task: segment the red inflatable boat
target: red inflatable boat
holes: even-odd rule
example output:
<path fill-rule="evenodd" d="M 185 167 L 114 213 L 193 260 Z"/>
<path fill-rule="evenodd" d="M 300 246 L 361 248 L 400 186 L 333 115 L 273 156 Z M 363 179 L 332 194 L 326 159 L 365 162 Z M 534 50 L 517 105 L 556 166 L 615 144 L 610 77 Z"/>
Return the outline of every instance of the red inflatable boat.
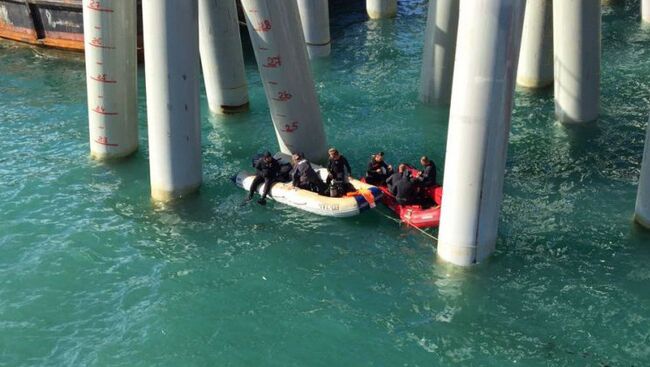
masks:
<path fill-rule="evenodd" d="M 399 216 L 402 222 L 415 227 L 420 228 L 438 227 L 440 220 L 440 207 L 442 196 L 442 186 L 429 187 L 426 191 L 425 197 L 431 199 L 431 204 L 427 205 L 422 205 L 418 204 L 412 205 L 406 205 L 398 204 L 395 198 L 386 186 L 377 186 L 383 193 L 382 202 Z M 413 177 L 417 177 L 420 172 L 410 166 L 409 169 Z"/>

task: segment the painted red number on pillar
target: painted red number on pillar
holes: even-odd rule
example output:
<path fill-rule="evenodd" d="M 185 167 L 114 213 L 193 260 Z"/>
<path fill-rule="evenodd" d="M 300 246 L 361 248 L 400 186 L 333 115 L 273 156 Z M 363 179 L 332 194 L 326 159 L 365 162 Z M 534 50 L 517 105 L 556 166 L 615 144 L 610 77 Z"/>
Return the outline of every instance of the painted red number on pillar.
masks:
<path fill-rule="evenodd" d="M 293 97 L 292 96 L 289 92 L 285 91 L 279 91 L 277 97 L 272 98 L 275 99 L 273 100 L 284 102 L 289 100 Z"/>
<path fill-rule="evenodd" d="M 267 32 L 271 30 L 272 26 L 270 21 L 268 20 L 262 20 L 264 21 L 260 21 L 258 27 L 254 29 L 259 32 Z"/>
<path fill-rule="evenodd" d="M 267 63 L 263 65 L 264 67 L 269 68 L 276 68 L 282 65 L 280 56 L 274 56 L 272 57 L 267 57 Z"/>
<path fill-rule="evenodd" d="M 281 131 L 289 133 L 291 133 L 297 130 L 298 128 L 299 123 L 296 121 L 295 121 L 290 124 L 285 124 L 284 128 Z"/>
<path fill-rule="evenodd" d="M 101 4 L 99 0 L 91 0 L 88 5 L 87 8 L 98 11 L 103 12 L 113 12 L 113 10 L 111 9 L 106 8 L 102 8 Z"/>
<path fill-rule="evenodd" d="M 99 136 L 95 141 L 96 143 L 107 146 L 119 146 L 118 144 L 110 143 L 109 144 L 108 137 L 104 136 Z"/>

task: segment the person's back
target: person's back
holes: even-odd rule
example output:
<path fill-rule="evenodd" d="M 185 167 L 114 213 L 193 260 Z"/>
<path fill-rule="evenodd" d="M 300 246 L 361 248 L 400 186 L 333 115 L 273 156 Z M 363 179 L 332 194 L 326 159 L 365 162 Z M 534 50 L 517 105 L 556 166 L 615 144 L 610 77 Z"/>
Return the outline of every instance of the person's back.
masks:
<path fill-rule="evenodd" d="M 292 172 L 292 182 L 293 186 L 319 193 L 321 193 L 325 190 L 323 182 L 318 174 L 311 166 L 310 162 L 300 154 L 295 154 L 293 158 L 294 162 L 294 168 Z"/>
<path fill-rule="evenodd" d="M 406 174 L 402 174 L 400 178 L 395 187 L 395 194 L 397 202 L 401 204 L 408 204 L 412 201 L 415 187 L 410 177 Z"/>

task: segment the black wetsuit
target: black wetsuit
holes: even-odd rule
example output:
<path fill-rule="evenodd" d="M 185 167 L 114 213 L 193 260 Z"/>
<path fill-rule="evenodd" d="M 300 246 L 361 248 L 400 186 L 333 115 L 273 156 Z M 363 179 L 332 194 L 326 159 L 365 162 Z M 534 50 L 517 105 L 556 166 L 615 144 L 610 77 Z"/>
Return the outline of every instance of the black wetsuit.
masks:
<path fill-rule="evenodd" d="M 417 179 L 420 187 L 431 187 L 436 185 L 436 167 L 434 163 L 430 161 L 430 164 L 425 166 L 421 172 Z"/>
<path fill-rule="evenodd" d="M 326 187 L 316 171 L 312 168 L 309 162 L 305 158 L 296 164 L 293 169 L 291 173 L 292 181 L 293 185 L 302 189 L 309 190 L 320 194 L 324 192 Z"/>
<path fill-rule="evenodd" d="M 331 158 L 329 159 L 328 170 L 329 174 L 328 181 L 328 185 L 331 180 L 344 181 L 347 176 L 351 175 L 351 168 L 347 160 L 344 156 L 340 155 L 337 159 Z"/>
<path fill-rule="evenodd" d="M 384 184 L 386 180 L 392 173 L 385 161 L 377 162 L 373 157 L 368 165 L 366 176 L 365 178 L 367 183 L 373 185 L 380 185 Z M 377 172 L 378 169 L 381 172 Z"/>
<path fill-rule="evenodd" d="M 394 195 L 396 195 L 397 189 L 397 187 L 400 181 L 404 176 L 409 177 L 410 175 L 408 171 L 404 171 L 404 173 L 395 172 L 390 175 L 386 180 L 386 184 L 389 191 Z"/>
<path fill-rule="evenodd" d="M 277 178 L 280 168 L 279 164 L 274 158 L 270 161 L 266 161 L 264 158 L 260 158 L 257 162 L 255 166 L 256 172 L 256 176 L 251 185 L 248 198 L 252 198 L 257 189 L 261 183 L 265 184 L 264 190 L 261 199 L 264 200 L 268 194 L 272 185 Z"/>
<path fill-rule="evenodd" d="M 413 202 L 415 190 L 415 186 L 409 175 L 402 175 L 399 180 L 395 186 L 395 193 L 396 199 L 399 204 L 410 204 Z"/>

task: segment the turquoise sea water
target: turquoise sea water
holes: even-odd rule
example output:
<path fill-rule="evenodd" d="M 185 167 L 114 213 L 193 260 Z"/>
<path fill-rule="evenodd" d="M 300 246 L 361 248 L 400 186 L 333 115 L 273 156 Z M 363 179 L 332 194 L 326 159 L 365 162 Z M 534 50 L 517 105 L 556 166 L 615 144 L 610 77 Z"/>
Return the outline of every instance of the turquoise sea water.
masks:
<path fill-rule="evenodd" d="M 252 153 L 276 145 L 254 59 L 246 54 L 252 111 L 239 116 L 211 117 L 202 98 L 204 183 L 199 194 L 173 206 L 154 207 L 149 198 L 144 79 L 140 72 L 141 151 L 123 163 L 101 164 L 88 158 L 86 98 L 83 59 L 0 43 L 0 366 L 441 366 L 445 365 L 608 366 L 650 366 L 650 234 L 631 224 L 650 96 L 650 30 L 639 26 L 637 5 L 604 10 L 603 20 L 602 118 L 596 123 L 571 128 L 554 122 L 552 91 L 533 93 L 517 91 L 497 252 L 484 264 L 464 270 L 436 262 L 432 240 L 372 212 L 345 220 L 316 217 L 278 204 L 238 206 L 245 193 L 232 185 L 229 177 L 248 165 Z M 371 151 L 385 150 L 389 161 L 415 161 L 420 154 L 429 154 L 443 167 L 447 110 L 424 108 L 416 102 L 426 1 L 401 2 L 398 19 L 371 23 L 357 4 L 333 12 L 333 52 L 331 58 L 313 65 L 329 141 L 343 151 L 359 174 Z"/>

